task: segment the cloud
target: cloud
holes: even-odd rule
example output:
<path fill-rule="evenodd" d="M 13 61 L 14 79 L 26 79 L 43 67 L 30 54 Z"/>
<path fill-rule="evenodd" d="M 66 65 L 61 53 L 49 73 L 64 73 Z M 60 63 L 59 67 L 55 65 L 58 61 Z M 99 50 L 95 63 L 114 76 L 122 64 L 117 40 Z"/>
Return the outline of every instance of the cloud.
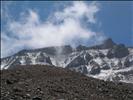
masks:
<path fill-rule="evenodd" d="M 8 22 L 6 31 L 11 34 L 10 36 L 7 34 L 3 32 L 2 35 L 2 56 L 6 56 L 10 54 L 11 54 L 12 51 L 15 52 L 20 50 L 24 48 L 38 48 L 50 46 L 58 46 L 67 44 L 76 45 L 77 45 L 78 41 L 82 41 L 84 43 L 90 41 L 95 41 L 93 42 L 100 41 L 105 37 L 100 33 L 98 33 L 94 31 L 88 27 L 85 27 L 87 23 L 88 24 L 96 24 L 96 20 L 95 16 L 100 9 L 99 8 L 97 3 L 95 2 L 93 2 L 88 4 L 82 1 L 76 1 L 69 5 L 68 5 L 61 10 L 54 12 L 48 17 L 47 21 L 42 21 L 40 18 L 39 13 L 31 9 L 28 10 L 28 12 L 21 13 L 20 20 L 13 20 L 9 22 Z M 87 20 L 87 22 L 83 25 L 82 23 L 84 19 L 85 17 Z M 98 35 L 99 39 L 95 39 Z"/>
<path fill-rule="evenodd" d="M 95 23 L 95 19 L 94 15 L 99 11 L 99 9 L 96 2 L 95 4 L 94 2 L 89 5 L 88 5 L 81 1 L 79 2 L 75 1 L 72 6 L 66 8 L 61 12 L 56 12 L 55 15 L 58 20 L 63 20 L 67 18 L 80 19 L 84 17 L 87 17 L 88 21 L 88 22 L 93 23 Z"/>

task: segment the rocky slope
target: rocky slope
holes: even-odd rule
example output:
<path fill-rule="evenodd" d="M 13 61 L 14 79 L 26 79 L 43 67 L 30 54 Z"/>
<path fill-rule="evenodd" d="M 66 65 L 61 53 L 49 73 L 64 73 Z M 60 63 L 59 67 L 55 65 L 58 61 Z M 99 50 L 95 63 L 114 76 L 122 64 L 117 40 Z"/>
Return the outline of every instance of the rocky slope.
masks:
<path fill-rule="evenodd" d="M 18 66 L 14 66 L 12 69 L 2 70 L 0 76 L 1 74 L 1 100 L 133 100 L 133 84 L 122 83 L 106 82 L 102 80 L 95 79 L 76 72 L 75 71 L 71 71 L 65 68 L 57 68 L 52 66 L 40 65 L 27 65 L 23 66 L 19 65 Z"/>
<path fill-rule="evenodd" d="M 76 48 L 75 49 L 70 46 L 52 47 L 38 49 L 30 50 L 23 50 L 9 57 L 3 58 L 1 60 L 1 68 L 4 69 L 11 69 L 13 66 L 18 65 L 33 65 L 37 64 L 44 65 L 51 65 L 58 66 L 64 68 L 68 68 L 75 71 L 80 72 L 88 76 L 104 80 L 115 81 L 120 81 L 129 83 L 133 83 L 133 48 L 128 48 L 126 47 L 122 44 L 118 44 L 114 43 L 111 39 L 108 39 L 104 41 L 103 44 L 90 47 L 83 46 L 81 45 Z"/>

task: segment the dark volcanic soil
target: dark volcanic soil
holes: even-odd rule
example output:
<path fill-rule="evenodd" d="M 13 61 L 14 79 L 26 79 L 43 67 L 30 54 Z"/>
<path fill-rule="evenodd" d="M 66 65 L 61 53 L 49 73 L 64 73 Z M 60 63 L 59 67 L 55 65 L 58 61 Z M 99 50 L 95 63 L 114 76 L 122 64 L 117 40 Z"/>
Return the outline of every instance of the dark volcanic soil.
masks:
<path fill-rule="evenodd" d="M 17 68 L 6 70 L 2 70 L 1 73 L 1 100 L 133 100 L 133 84 L 118 83 L 106 82 L 100 80 L 87 77 L 79 73 L 74 72 L 67 69 L 58 68 L 50 66 L 39 65 L 35 65 L 33 66 L 20 66 Z"/>

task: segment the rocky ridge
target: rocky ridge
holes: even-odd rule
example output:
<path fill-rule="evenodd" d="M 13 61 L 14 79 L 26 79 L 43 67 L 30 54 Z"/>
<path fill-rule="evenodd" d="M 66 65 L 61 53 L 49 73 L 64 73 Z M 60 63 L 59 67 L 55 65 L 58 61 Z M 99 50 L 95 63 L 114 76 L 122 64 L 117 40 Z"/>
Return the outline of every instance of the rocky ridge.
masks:
<path fill-rule="evenodd" d="M 68 69 L 83 73 L 85 75 L 104 80 L 106 80 L 118 82 L 120 81 L 129 83 L 133 83 L 133 48 L 129 48 L 122 44 L 118 44 L 114 43 L 111 39 L 107 39 L 102 44 L 90 47 L 83 46 L 81 45 L 74 49 L 70 46 L 49 47 L 45 48 L 30 50 L 23 50 L 11 56 L 4 58 L 1 59 L 1 68 L 4 69 L 12 69 L 14 66 L 19 65 L 37 65 L 35 64 L 43 65 L 47 65 L 58 66 L 64 68 L 68 68 Z"/>

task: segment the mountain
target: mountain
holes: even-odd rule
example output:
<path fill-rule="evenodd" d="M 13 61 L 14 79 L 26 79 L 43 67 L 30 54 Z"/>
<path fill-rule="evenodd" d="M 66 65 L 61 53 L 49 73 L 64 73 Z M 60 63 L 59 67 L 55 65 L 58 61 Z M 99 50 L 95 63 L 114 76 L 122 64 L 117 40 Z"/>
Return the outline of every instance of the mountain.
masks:
<path fill-rule="evenodd" d="M 80 73 L 76 73 L 75 71 L 71 71 L 65 68 L 57 68 L 52 66 L 40 65 L 16 65 L 18 66 L 14 66 L 14 68 L 1 71 L 1 100 L 133 100 L 133 84 L 108 82 L 101 80 L 88 77 Z"/>
<path fill-rule="evenodd" d="M 12 69 L 14 66 L 19 65 L 37 65 L 35 64 L 43 65 L 47 65 L 58 66 L 63 68 L 67 68 L 71 70 L 73 70 L 77 72 L 80 72 L 88 76 L 104 80 L 109 81 L 113 81 L 118 82 L 120 81 L 128 83 L 133 83 L 133 48 L 129 48 L 122 44 L 117 44 L 112 41 L 112 39 L 108 38 L 110 39 L 105 40 L 102 44 L 90 47 L 88 47 L 80 45 L 76 48 L 72 48 L 72 47 L 68 45 L 64 46 L 50 47 L 38 49 L 27 50 L 23 50 L 11 56 L 4 58 L 1 59 L 1 66 L 2 70 L 5 69 Z"/>

